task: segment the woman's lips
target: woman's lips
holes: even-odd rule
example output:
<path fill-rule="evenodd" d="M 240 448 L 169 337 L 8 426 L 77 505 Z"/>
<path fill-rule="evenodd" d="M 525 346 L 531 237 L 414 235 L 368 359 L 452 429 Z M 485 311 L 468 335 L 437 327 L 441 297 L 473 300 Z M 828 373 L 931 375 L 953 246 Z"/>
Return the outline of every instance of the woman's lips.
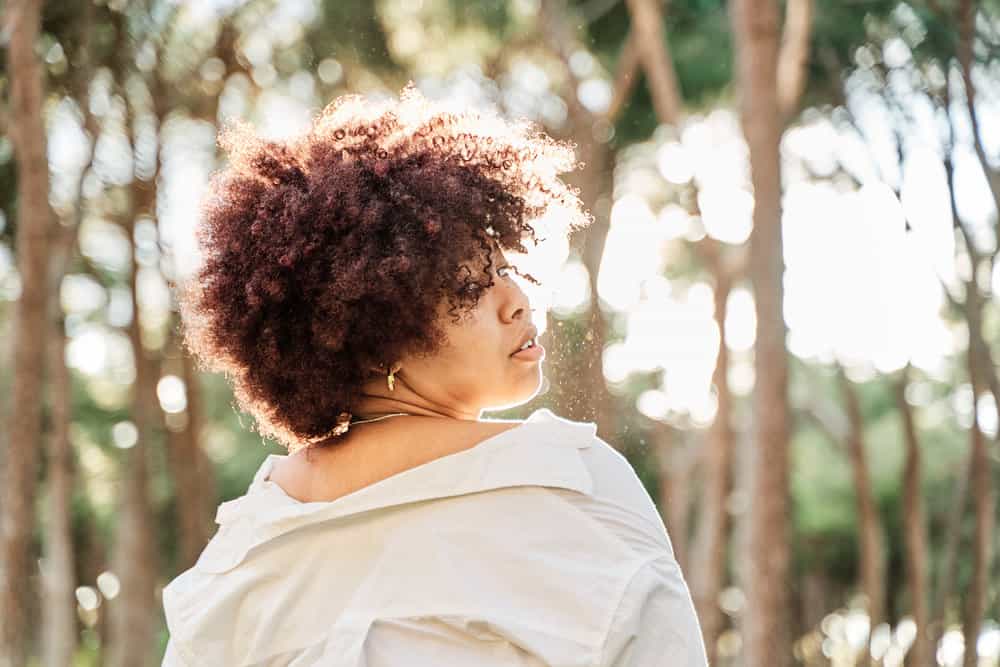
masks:
<path fill-rule="evenodd" d="M 511 355 L 511 358 L 527 361 L 538 361 L 545 357 L 545 351 L 543 346 L 536 342 L 533 346 L 517 352 Z"/>

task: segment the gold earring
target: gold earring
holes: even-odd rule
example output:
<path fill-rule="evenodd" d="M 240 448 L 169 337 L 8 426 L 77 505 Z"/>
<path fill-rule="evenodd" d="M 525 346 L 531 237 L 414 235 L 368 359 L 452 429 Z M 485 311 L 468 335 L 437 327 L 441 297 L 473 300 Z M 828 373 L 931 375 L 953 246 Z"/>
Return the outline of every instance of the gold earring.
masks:
<path fill-rule="evenodd" d="M 394 384 L 395 382 L 394 373 L 399 369 L 398 366 L 395 368 L 391 368 L 387 376 L 387 384 L 390 391 L 394 391 Z"/>

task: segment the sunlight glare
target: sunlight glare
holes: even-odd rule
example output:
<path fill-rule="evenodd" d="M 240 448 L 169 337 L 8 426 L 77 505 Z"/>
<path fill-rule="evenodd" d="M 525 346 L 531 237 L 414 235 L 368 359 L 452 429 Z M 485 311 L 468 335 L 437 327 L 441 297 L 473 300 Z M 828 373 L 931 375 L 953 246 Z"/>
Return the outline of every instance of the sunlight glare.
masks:
<path fill-rule="evenodd" d="M 783 230 L 787 260 L 785 314 L 789 327 L 789 345 L 796 354 L 812 356 L 831 353 L 851 362 L 870 360 L 880 372 L 891 372 L 903 366 L 908 359 L 923 367 L 936 366 L 951 352 L 950 335 L 940 318 L 941 295 L 932 268 L 915 256 L 913 242 L 904 230 L 901 208 L 893 193 L 883 184 L 869 185 L 850 195 L 839 194 L 828 184 L 798 184 L 791 186 L 786 196 Z"/>
<path fill-rule="evenodd" d="M 576 259 L 565 264 L 557 282 L 553 285 L 554 297 L 552 309 L 558 316 L 566 318 L 580 312 L 589 302 L 591 296 L 590 291 L 590 284 L 588 272 L 583 263 Z"/>
<path fill-rule="evenodd" d="M 740 186 L 708 186 L 698 192 L 698 202 L 703 223 L 707 234 L 721 241 L 739 245 L 748 239 L 752 228 L 753 198 L 749 192 Z"/>
<path fill-rule="evenodd" d="M 992 620 L 985 621 L 983 630 L 979 636 L 977 642 L 977 650 L 980 660 L 985 659 L 990 660 L 995 662 L 1000 655 L 1000 627 Z"/>
<path fill-rule="evenodd" d="M 749 289 L 742 287 L 732 288 L 727 301 L 725 324 L 726 344 L 728 349 L 737 352 L 745 352 L 751 349 L 755 340 L 756 332 L 756 312 L 752 294 Z"/>
<path fill-rule="evenodd" d="M 657 151 L 657 166 L 664 179 L 673 184 L 679 185 L 687 183 L 693 178 L 694 172 L 692 162 L 687 149 L 683 144 L 676 142 L 666 142 Z"/>
<path fill-rule="evenodd" d="M 94 376 L 98 375 L 107 367 L 109 354 L 108 347 L 108 341 L 101 328 L 92 326 L 81 326 L 79 333 L 71 338 L 67 345 L 66 357 L 68 366 L 79 371 L 84 374 Z"/>
<path fill-rule="evenodd" d="M 662 264 L 662 245 L 664 240 L 662 230 L 645 200 L 635 195 L 627 195 L 615 201 L 611 213 L 611 223 L 597 279 L 598 293 L 603 300 L 616 310 L 626 311 L 638 304 L 640 297 L 640 283 L 647 276 L 659 272 Z"/>
<path fill-rule="evenodd" d="M 187 406 L 186 388 L 183 380 L 175 375 L 172 374 L 161 377 L 157 383 L 156 390 L 157 396 L 162 409 L 168 413 L 179 413 L 184 411 Z"/>
<path fill-rule="evenodd" d="M 95 589 L 89 586 L 80 586 L 75 589 L 75 595 L 80 607 L 85 610 L 96 610 L 100 604 L 100 597 Z"/>
<path fill-rule="evenodd" d="M 636 402 L 636 406 L 640 413 L 651 419 L 660 420 L 666 416 L 669 410 L 669 402 L 666 393 L 657 389 L 649 389 L 641 393 L 638 397 Z"/>
<path fill-rule="evenodd" d="M 104 597 L 109 600 L 114 599 L 119 594 L 121 587 L 119 578 L 113 573 L 109 571 L 104 571 L 97 576 L 96 581 L 98 587 Z"/>
<path fill-rule="evenodd" d="M 138 430 L 134 422 L 128 420 L 124 420 L 116 423 L 111 429 L 113 445 L 121 449 L 127 449 L 132 447 L 138 443 Z"/>
<path fill-rule="evenodd" d="M 680 206 L 672 202 L 663 206 L 657 215 L 657 224 L 661 227 L 665 240 L 669 240 L 684 237 L 690 228 L 691 220 L 691 215 Z M 1000 282 L 1000 277 L 996 279 Z M 1000 276 L 1000 272 L 996 275 Z"/>
<path fill-rule="evenodd" d="M 938 664 L 944 667 L 958 667 L 961 663 L 962 657 L 964 654 L 964 638 L 961 631 L 953 628 L 946 631 L 939 643 L 936 656 Z"/>

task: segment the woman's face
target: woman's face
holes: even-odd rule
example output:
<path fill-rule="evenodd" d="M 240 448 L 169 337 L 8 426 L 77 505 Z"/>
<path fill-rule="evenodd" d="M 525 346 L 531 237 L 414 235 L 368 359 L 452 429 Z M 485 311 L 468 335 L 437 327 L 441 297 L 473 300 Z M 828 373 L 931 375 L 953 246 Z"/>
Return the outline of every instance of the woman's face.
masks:
<path fill-rule="evenodd" d="M 515 275 L 498 245 L 494 246 L 491 271 L 494 284 L 483 291 L 474 310 L 463 314 L 458 323 L 447 315 L 447 302 L 440 308 L 441 322 L 448 339 L 444 347 L 433 357 L 403 359 L 399 375 L 430 409 L 468 418 L 478 418 L 480 411 L 501 409 L 518 405 L 530 400 L 541 387 L 544 349 L 539 346 L 524 353 L 514 354 L 526 336 L 535 337 L 536 330 L 528 297 L 515 280 Z M 487 282 L 484 276 L 479 282 Z"/>

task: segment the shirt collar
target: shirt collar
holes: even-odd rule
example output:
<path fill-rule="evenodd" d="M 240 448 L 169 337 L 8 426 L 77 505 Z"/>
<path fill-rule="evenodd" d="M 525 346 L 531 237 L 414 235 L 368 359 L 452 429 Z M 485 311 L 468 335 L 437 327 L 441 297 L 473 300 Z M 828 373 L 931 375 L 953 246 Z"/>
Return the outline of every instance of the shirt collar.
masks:
<path fill-rule="evenodd" d="M 209 544 L 198 561 L 199 568 L 207 571 L 222 572 L 238 565 L 252 548 L 297 528 L 323 521 L 334 521 L 369 511 L 426 500 L 448 497 L 513 486 L 534 485 L 569 489 L 588 494 L 593 491 L 593 480 L 578 451 L 590 446 L 596 434 L 596 423 L 565 420 L 546 408 L 539 408 L 519 425 L 483 440 L 473 447 L 431 461 L 394 475 L 331 502 L 296 502 L 265 480 L 275 461 L 283 456 L 271 455 L 262 463 L 245 495 L 220 504 L 215 519 L 222 528 Z"/>

